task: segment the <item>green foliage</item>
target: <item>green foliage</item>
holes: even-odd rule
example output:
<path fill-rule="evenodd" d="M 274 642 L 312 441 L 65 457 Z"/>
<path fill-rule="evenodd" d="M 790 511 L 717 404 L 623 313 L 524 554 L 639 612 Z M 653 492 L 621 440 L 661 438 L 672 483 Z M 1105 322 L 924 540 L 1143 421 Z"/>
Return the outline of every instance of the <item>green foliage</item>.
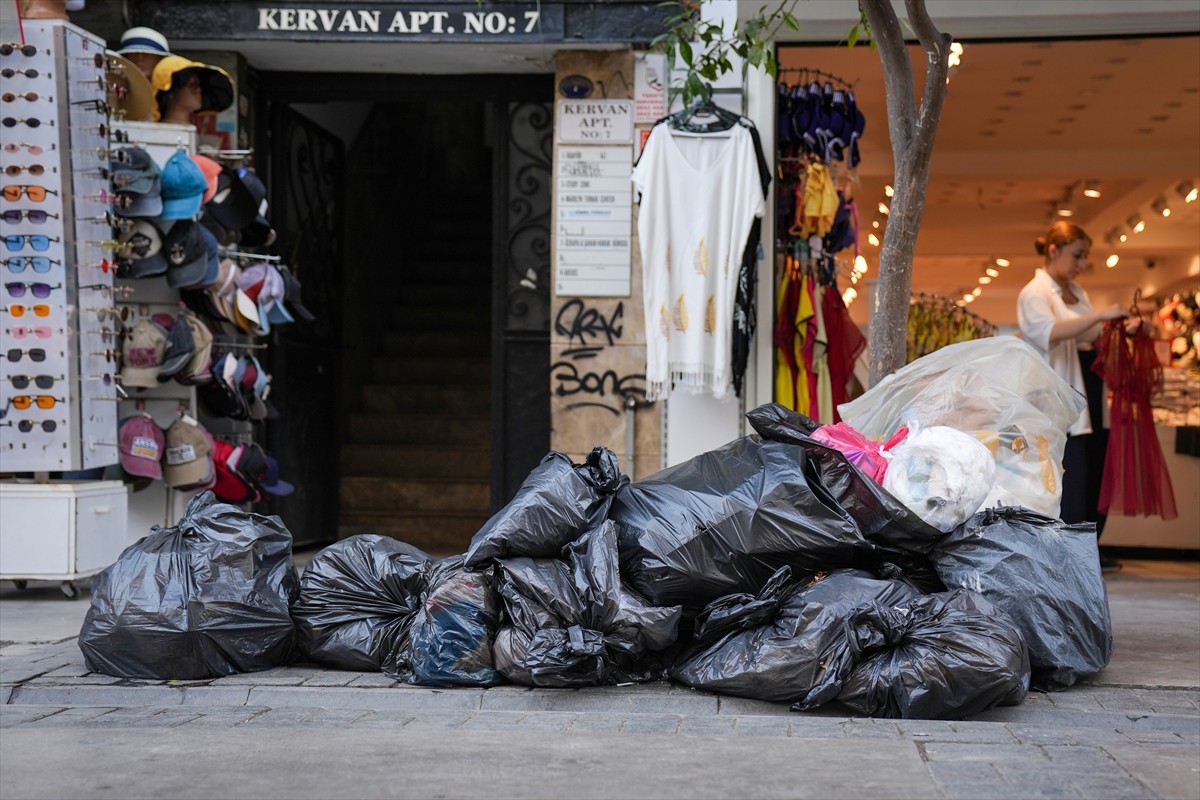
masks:
<path fill-rule="evenodd" d="M 732 55 L 741 57 L 743 78 L 751 67 L 761 68 L 773 78 L 777 78 L 778 68 L 774 51 L 774 42 L 780 30 L 800 31 L 800 24 L 793 11 L 800 0 L 778 0 L 774 6 L 761 5 L 754 16 L 734 25 L 726 32 L 724 21 L 709 21 L 701 19 L 701 11 L 706 0 L 668 0 L 659 5 L 672 11 L 665 19 L 666 32 L 652 40 L 651 47 L 666 53 L 669 71 L 680 69 L 685 73 L 680 84 L 670 86 L 671 93 L 682 95 L 683 106 L 690 106 L 694 101 L 707 99 L 709 85 L 721 76 L 733 70 Z M 860 11 L 860 21 L 848 33 L 846 43 L 853 47 L 862 36 L 869 36 L 866 18 Z"/>

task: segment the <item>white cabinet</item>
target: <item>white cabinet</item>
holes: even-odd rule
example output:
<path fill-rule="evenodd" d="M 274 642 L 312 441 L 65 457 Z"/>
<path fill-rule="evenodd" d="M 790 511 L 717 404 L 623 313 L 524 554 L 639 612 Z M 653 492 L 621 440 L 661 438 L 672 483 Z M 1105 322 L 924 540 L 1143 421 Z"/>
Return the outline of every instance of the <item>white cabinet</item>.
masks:
<path fill-rule="evenodd" d="M 0 579 L 17 581 L 38 580 L 62 581 L 67 596 L 75 596 L 71 581 L 96 574 L 115 561 L 127 544 L 128 488 L 122 481 L 95 481 L 83 482 L 52 481 L 39 483 L 0 482 Z"/>

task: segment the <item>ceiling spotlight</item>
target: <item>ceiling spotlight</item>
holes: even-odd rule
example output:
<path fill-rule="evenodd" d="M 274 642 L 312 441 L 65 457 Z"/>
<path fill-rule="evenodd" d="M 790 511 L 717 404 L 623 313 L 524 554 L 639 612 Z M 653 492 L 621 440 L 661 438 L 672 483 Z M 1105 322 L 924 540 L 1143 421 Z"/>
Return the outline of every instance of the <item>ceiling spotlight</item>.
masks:
<path fill-rule="evenodd" d="M 971 293 L 974 297 L 979 297 L 982 292 L 982 288 L 978 286 L 973 289 Z"/>
<path fill-rule="evenodd" d="M 853 272 L 859 274 L 865 274 L 868 270 L 868 264 L 864 256 L 860 255 L 856 256 L 853 269 Z"/>
<path fill-rule="evenodd" d="M 996 265 L 1002 267 L 1009 267 L 1011 262 L 1007 259 L 1003 258 L 996 258 L 995 261 Z"/>
<path fill-rule="evenodd" d="M 878 206 L 879 212 L 884 215 L 889 215 L 889 209 L 888 207 L 884 202 L 880 202 Z"/>
<path fill-rule="evenodd" d="M 992 277 L 985 275 L 981 275 L 978 280 L 978 284 L 985 285 L 990 284 Z"/>
<path fill-rule="evenodd" d="M 1136 213 L 1131 215 L 1127 218 L 1126 223 L 1133 233 L 1139 233 L 1143 231 L 1145 227 L 1145 223 L 1139 214 Z"/>
<path fill-rule="evenodd" d="M 1119 256 L 1116 254 L 1111 254 L 1106 260 L 1106 266 L 1110 269 L 1115 267 L 1119 262 Z"/>
<path fill-rule="evenodd" d="M 1178 184 L 1177 191 L 1187 204 L 1196 200 L 1198 195 L 1198 190 L 1195 184 L 1191 180 L 1186 180 Z"/>
<path fill-rule="evenodd" d="M 894 196 L 894 188 L 890 184 L 884 186 L 884 195 L 890 198 Z"/>
<path fill-rule="evenodd" d="M 1089 198 L 1099 198 L 1101 195 L 1100 181 L 1096 180 L 1088 180 L 1084 185 L 1084 187 L 1082 191 L 1083 195 Z"/>
<path fill-rule="evenodd" d="M 967 293 L 963 295 L 963 303 L 970 303 L 975 299 L 975 295 L 972 293 Z"/>
<path fill-rule="evenodd" d="M 869 233 L 867 239 L 869 243 L 873 246 L 877 247 L 880 245 L 880 241 L 877 236 L 873 233 Z"/>
<path fill-rule="evenodd" d="M 1064 197 L 1055 204 L 1054 209 L 1055 214 L 1059 217 L 1065 218 L 1073 216 L 1074 212 L 1074 204 L 1072 195 L 1069 191 Z"/>
<path fill-rule="evenodd" d="M 995 278 L 999 276 L 999 271 L 993 268 L 987 268 L 985 271 L 986 275 L 991 278 Z"/>
<path fill-rule="evenodd" d="M 1151 205 L 1152 210 L 1164 217 L 1169 217 L 1171 213 L 1169 206 L 1167 205 L 1165 197 L 1160 195 Z"/>
<path fill-rule="evenodd" d="M 1121 232 L 1117 238 L 1120 243 L 1125 243 L 1128 239 L 1128 234 Z"/>

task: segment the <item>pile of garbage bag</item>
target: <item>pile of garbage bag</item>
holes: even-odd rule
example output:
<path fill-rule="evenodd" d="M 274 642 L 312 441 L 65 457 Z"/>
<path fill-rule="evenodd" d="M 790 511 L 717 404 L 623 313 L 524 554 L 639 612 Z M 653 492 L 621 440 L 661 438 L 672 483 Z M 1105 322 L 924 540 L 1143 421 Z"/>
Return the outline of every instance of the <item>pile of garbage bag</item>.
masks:
<path fill-rule="evenodd" d="M 408 544 L 370 533 L 350 537 L 316 552 L 298 579 L 292 566 L 290 535 L 277 518 L 258 516 L 200 495 L 176 528 L 152 532 L 99 577 L 79 641 L 90 669 L 123 677 L 200 677 L 265 669 L 299 659 L 337 669 L 378 671 L 404 683 L 438 686 L 489 686 L 506 682 L 539 687 L 583 687 L 669 679 L 700 689 L 790 704 L 798 712 L 836 703 L 849 713 L 900 718 L 962 718 L 999 705 L 1020 703 L 1030 688 L 1060 690 L 1104 668 L 1112 651 L 1111 627 L 1092 526 L 1070 526 L 1027 507 L 987 505 L 978 486 L 897 498 L 886 486 L 892 468 L 925 481 L 981 451 L 956 446 L 946 455 L 920 437 L 939 422 L 913 415 L 907 432 L 877 445 L 849 430 L 815 436 L 819 424 L 775 403 L 747 414 L 754 433 L 636 482 L 621 473 L 615 453 L 597 446 L 580 465 L 552 451 L 529 475 L 516 495 L 474 536 L 466 553 L 439 560 Z M 912 446 L 911 466 L 896 467 L 906 442 Z M 956 431 L 987 452 L 971 432 Z"/>

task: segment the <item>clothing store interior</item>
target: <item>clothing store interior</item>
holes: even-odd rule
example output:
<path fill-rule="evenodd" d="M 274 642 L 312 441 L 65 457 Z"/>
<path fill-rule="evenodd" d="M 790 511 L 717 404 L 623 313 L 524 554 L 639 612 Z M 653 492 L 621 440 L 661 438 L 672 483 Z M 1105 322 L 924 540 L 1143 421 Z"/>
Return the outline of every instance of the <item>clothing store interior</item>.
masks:
<path fill-rule="evenodd" d="M 1186 201 L 1200 174 L 1200 153 L 1196 147 L 1196 122 L 1200 117 L 1200 78 L 1195 37 L 966 42 L 955 56 L 936 139 L 912 273 L 912 292 L 946 298 L 1003 333 L 1016 330 L 1016 296 L 1041 262 L 1033 243 L 1056 220 L 1065 219 L 1082 226 L 1092 239 L 1091 267 L 1078 279 L 1096 306 L 1117 302 L 1129 305 L 1140 288 L 1144 312 L 1153 311 L 1156 303 L 1200 286 L 1200 202 Z M 857 168 L 833 159 L 839 182 L 856 200 L 867 283 L 875 276 L 886 223 L 894 161 L 886 128 L 886 98 L 878 52 L 865 47 L 784 45 L 779 52 L 781 96 L 801 94 L 814 83 L 853 94 L 864 122 Z M 795 147 L 781 147 L 776 190 L 794 179 Z M 913 73 L 918 96 L 924 88 L 923 54 L 912 46 Z M 867 322 L 867 303 L 850 301 L 851 314 L 861 325 Z M 778 240 L 785 249 L 790 244 L 786 230 Z M 838 283 L 845 291 L 849 266 Z"/>

